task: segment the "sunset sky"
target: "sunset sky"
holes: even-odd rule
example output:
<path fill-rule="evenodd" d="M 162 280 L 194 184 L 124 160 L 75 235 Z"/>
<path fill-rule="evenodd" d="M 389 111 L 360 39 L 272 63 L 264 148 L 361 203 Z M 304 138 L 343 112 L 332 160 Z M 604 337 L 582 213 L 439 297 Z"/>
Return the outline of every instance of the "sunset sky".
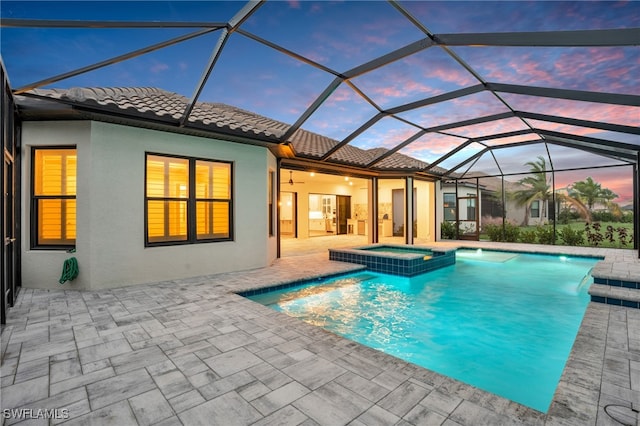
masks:
<path fill-rule="evenodd" d="M 425 34 L 386 1 L 267 1 L 239 28 L 341 73 L 423 38 Z M 640 47 L 454 47 L 450 49 L 488 82 L 626 94 L 640 95 Z M 227 103 L 289 124 L 294 123 L 335 77 L 331 73 L 296 60 L 237 32 L 230 37 L 198 100 Z M 454 1 L 435 2 L 401 1 L 402 6 L 434 34 L 640 28 L 640 2 L 545 1 L 475 2 Z M 0 34 L 1 55 L 13 89 L 198 30 L 194 29 L 84 29 L 2 28 Z M 221 32 L 217 31 L 188 41 L 43 87 L 153 86 L 191 97 Z M 87 20 L 228 22 L 246 3 L 238 1 L 154 2 L 2 1 L 0 5 L 1 18 Z M 478 80 L 441 47 L 431 47 L 350 80 L 353 84 L 383 110 L 478 84 Z M 516 110 L 640 127 L 640 108 L 536 97 L 503 93 L 503 100 Z M 377 113 L 376 109 L 344 82 L 328 98 L 302 127 L 340 141 Z M 491 92 L 483 92 L 401 113 L 397 116 L 426 128 L 508 111 L 507 107 Z M 521 119 L 511 118 L 424 136 L 399 152 L 431 163 L 469 138 L 527 128 Z M 351 141 L 359 148 L 393 147 L 415 134 L 418 129 L 388 116 Z M 631 199 L 631 167 L 580 172 L 580 181 L 589 174 L 619 195 L 622 205 Z M 494 151 L 504 173 L 527 171 L 524 163 L 546 153 L 543 143 Z M 581 167 L 622 164 L 615 160 L 550 145 L 554 168 Z M 637 136 L 528 119 L 530 126 L 640 145 Z M 448 169 L 485 147 L 477 144 L 440 165 Z M 495 161 L 485 155 L 472 169 L 495 173 Z M 488 142 L 491 146 L 538 138 L 532 134 Z M 558 187 L 571 183 L 559 178 Z"/>

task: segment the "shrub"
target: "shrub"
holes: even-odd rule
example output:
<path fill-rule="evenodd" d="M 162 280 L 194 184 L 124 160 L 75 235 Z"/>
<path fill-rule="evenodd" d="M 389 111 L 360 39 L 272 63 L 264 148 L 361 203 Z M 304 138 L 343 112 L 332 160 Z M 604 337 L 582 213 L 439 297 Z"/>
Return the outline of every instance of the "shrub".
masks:
<path fill-rule="evenodd" d="M 584 242 L 584 230 L 575 230 L 568 226 L 566 226 L 561 229 L 560 233 L 560 237 L 563 241 L 565 245 L 574 246 L 582 245 Z"/>
<path fill-rule="evenodd" d="M 627 228 L 621 227 L 617 228 L 617 229 L 619 241 L 621 245 L 626 246 L 627 244 L 628 232 Z M 632 242 L 633 237 L 631 235 L 631 241 L 628 242 Z"/>
<path fill-rule="evenodd" d="M 514 224 L 509 222 L 505 222 L 505 236 L 504 241 L 509 242 L 517 242 L 520 232 L 520 228 Z"/>
<path fill-rule="evenodd" d="M 488 236 L 490 240 L 491 241 L 495 242 L 499 241 L 503 241 L 503 230 L 501 225 L 493 224 L 485 224 L 484 229 Z"/>
<path fill-rule="evenodd" d="M 569 224 L 571 221 L 575 220 L 580 219 L 581 216 L 578 212 L 567 209 L 563 209 L 558 215 L 558 222 L 562 224 Z"/>
<path fill-rule="evenodd" d="M 585 226 L 585 231 L 587 236 L 587 240 L 590 245 L 594 246 L 598 246 L 604 239 L 603 235 L 600 232 L 601 227 L 600 223 L 596 222 L 592 224 L 586 223 Z"/>
<path fill-rule="evenodd" d="M 556 237 L 554 233 L 554 229 L 551 227 L 546 227 L 538 226 L 535 231 L 538 238 L 540 244 L 555 244 Z"/>
<path fill-rule="evenodd" d="M 500 224 L 484 224 L 484 230 L 487 234 L 490 240 L 496 242 L 517 242 L 519 235 L 520 231 L 519 227 L 514 224 L 509 222 L 505 222 L 504 227 Z"/>
<path fill-rule="evenodd" d="M 536 231 L 534 230 L 525 230 L 527 231 L 522 231 L 520 234 L 520 239 L 523 243 L 527 243 L 531 244 L 535 243 L 536 239 Z"/>
<path fill-rule="evenodd" d="M 614 233 L 615 232 L 614 228 L 610 225 L 608 225 L 605 232 L 604 237 L 609 243 L 613 243 L 615 242 Z"/>
<path fill-rule="evenodd" d="M 454 222 L 445 221 L 441 223 L 441 238 L 446 239 L 454 239 L 457 237 L 456 234 L 456 227 Z"/>
<path fill-rule="evenodd" d="M 620 222 L 625 223 L 633 223 L 633 212 L 629 211 L 625 211 L 627 212 L 623 212 L 623 214 L 621 218 L 620 217 Z"/>
<path fill-rule="evenodd" d="M 595 211 L 597 212 L 592 212 L 591 216 L 593 221 L 602 222 L 614 222 L 618 220 L 611 212 L 605 211 Z"/>

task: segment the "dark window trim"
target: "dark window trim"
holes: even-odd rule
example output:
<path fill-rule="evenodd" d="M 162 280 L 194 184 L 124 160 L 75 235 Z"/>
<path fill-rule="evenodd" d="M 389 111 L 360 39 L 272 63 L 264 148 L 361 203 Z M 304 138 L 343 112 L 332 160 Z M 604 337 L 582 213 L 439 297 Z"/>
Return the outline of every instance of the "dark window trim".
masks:
<path fill-rule="evenodd" d="M 234 241 L 234 211 L 235 189 L 235 165 L 233 161 L 220 160 L 207 158 L 152 152 L 145 152 L 144 173 L 144 243 L 145 247 L 173 246 Z M 189 198 L 164 197 L 147 197 L 147 161 L 149 156 L 157 156 L 175 159 L 189 160 Z M 172 241 L 150 242 L 148 238 L 148 200 L 178 201 L 187 202 L 187 239 L 179 241 Z M 230 165 L 230 199 L 198 198 L 195 197 L 195 169 L 197 161 L 202 161 L 226 164 Z M 229 236 L 222 238 L 212 238 L 198 239 L 196 227 L 196 204 L 203 201 L 208 202 L 225 202 L 229 204 Z"/>
<path fill-rule="evenodd" d="M 533 218 L 540 218 L 541 212 L 541 201 L 539 200 L 533 200 L 531 203 L 531 208 L 530 217 Z M 535 209 L 533 208 L 534 202 L 537 206 Z M 533 212 L 535 211 L 536 212 L 535 217 L 533 213 Z"/>
<path fill-rule="evenodd" d="M 449 219 L 447 218 L 447 214 L 446 212 L 447 208 L 452 208 L 457 209 L 457 193 L 455 192 L 443 192 L 443 202 L 442 206 L 443 212 L 443 220 L 450 222 L 456 222 L 455 213 L 453 219 Z M 447 195 L 453 196 L 454 207 L 446 207 L 445 204 L 445 200 Z"/>
<path fill-rule="evenodd" d="M 72 199 L 76 200 L 76 210 L 77 208 L 77 186 L 75 196 L 64 195 L 56 196 L 35 196 L 35 172 L 36 174 L 35 161 L 36 151 L 41 150 L 51 150 L 72 149 L 76 150 L 77 156 L 77 145 L 44 145 L 42 146 L 32 146 L 31 149 L 30 198 L 30 250 L 68 250 L 76 248 L 76 244 L 57 244 L 46 245 L 38 244 L 38 217 L 37 200 L 42 199 Z M 77 244 L 77 211 L 76 213 L 76 242 Z M 77 170 L 76 172 L 76 180 L 77 178 Z"/>

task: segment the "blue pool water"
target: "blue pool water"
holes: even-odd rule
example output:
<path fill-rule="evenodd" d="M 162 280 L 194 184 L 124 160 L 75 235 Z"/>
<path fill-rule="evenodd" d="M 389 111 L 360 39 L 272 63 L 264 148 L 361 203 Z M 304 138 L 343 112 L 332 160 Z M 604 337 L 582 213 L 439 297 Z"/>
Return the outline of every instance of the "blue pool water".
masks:
<path fill-rule="evenodd" d="M 455 265 L 411 278 L 368 272 L 362 272 L 287 289 L 251 296 L 253 300 L 368 346 L 544 412 L 548 410 L 589 300 L 587 292 L 591 279 L 588 272 L 599 259 L 492 252 L 459 251 Z"/>

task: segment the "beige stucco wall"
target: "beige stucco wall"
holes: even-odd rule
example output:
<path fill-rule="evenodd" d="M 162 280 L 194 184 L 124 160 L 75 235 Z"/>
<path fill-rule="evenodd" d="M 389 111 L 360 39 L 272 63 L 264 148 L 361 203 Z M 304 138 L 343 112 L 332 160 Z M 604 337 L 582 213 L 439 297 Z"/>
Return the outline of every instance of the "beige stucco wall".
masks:
<path fill-rule="evenodd" d="M 222 141 L 105 123 L 84 121 L 80 122 L 24 122 L 22 136 L 23 166 L 23 206 L 30 206 L 31 147 L 39 145 L 76 145 L 78 150 L 77 217 L 77 257 L 80 269 L 79 278 L 61 287 L 72 289 L 98 289 L 256 268 L 270 264 L 276 258 L 276 237 L 268 237 L 267 208 L 267 177 L 269 168 L 276 169 L 276 159 L 264 148 Z M 232 161 L 234 169 L 234 241 L 159 247 L 144 247 L 144 178 L 145 152 L 149 152 Z M 22 226 L 22 256 L 23 286 L 35 288 L 57 288 L 63 261 L 71 255 L 63 251 L 30 249 L 29 209 L 25 208 Z"/>

